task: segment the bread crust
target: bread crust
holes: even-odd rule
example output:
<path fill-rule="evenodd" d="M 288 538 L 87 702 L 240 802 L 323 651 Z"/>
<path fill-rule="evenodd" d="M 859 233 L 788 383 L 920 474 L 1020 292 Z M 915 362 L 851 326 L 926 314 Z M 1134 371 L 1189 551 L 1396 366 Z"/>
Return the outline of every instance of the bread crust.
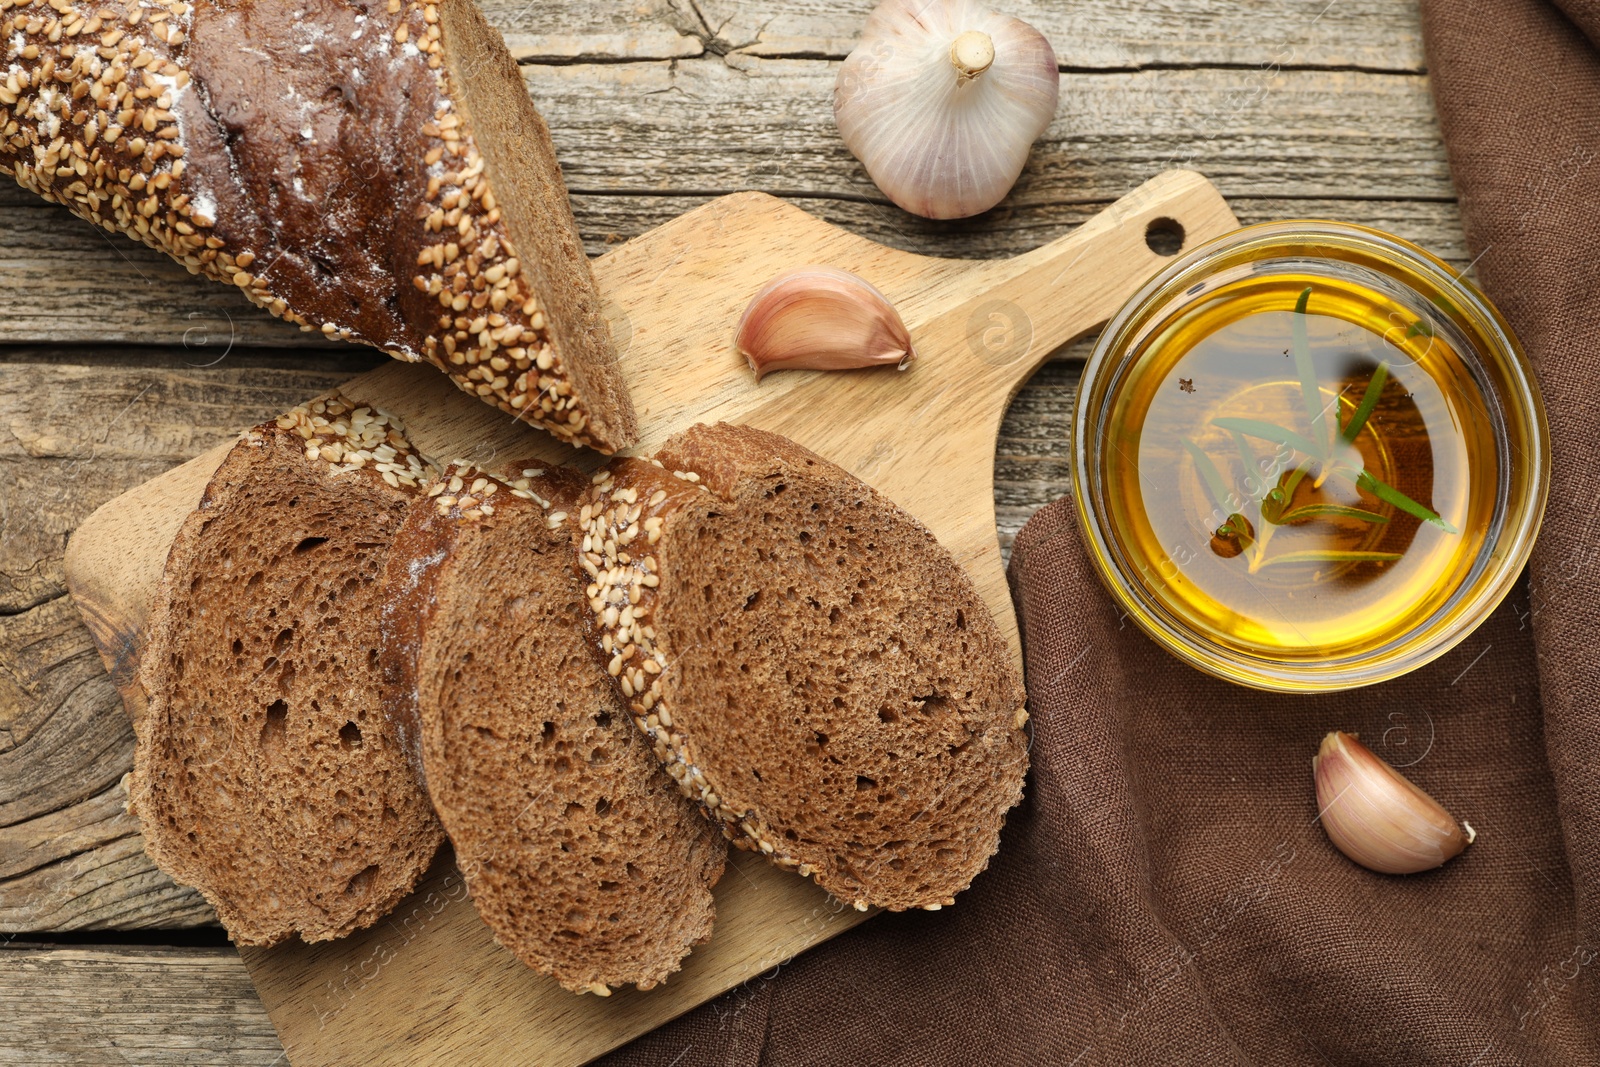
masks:
<path fill-rule="evenodd" d="M 380 348 L 398 359 L 435 364 L 464 390 L 561 438 L 609 452 L 634 444 L 638 432 L 549 138 L 502 40 L 469 0 L 141 0 L 108 7 L 81 0 L 0 0 L 0 42 L 9 68 L 0 74 L 0 172 L 95 224 L 164 251 L 196 273 L 238 287 L 248 299 L 306 330 Z"/>
<path fill-rule="evenodd" d="M 604 994 L 627 982 L 647 990 L 677 970 L 692 947 L 709 939 L 714 912 L 711 890 L 723 871 L 727 846 L 676 790 L 628 721 L 625 709 L 585 649 L 585 609 L 571 551 L 576 502 L 585 480 L 568 469 L 539 470 L 514 464 L 496 475 L 459 463 L 451 466 L 412 509 L 388 562 L 383 630 L 386 704 L 411 744 L 478 911 L 500 944 L 571 991 Z"/>
<path fill-rule="evenodd" d="M 140 819 L 146 850 L 163 870 L 204 894 L 237 944 L 270 946 L 298 933 L 305 941 L 329 940 L 376 922 L 416 886 L 442 841 L 443 833 L 378 704 L 378 675 L 367 658 L 378 642 L 377 583 L 389 542 L 432 469 L 407 443 L 397 421 L 333 394 L 244 434 L 225 459 L 173 543 L 150 621 L 138 673 L 149 707 L 137 724 L 130 808 Z"/>
<path fill-rule="evenodd" d="M 789 440 L 750 427 L 697 426 L 669 441 L 652 461 L 620 459 L 596 475 L 578 517 L 584 531 L 578 558 L 592 581 L 586 592 L 600 635 L 595 649 L 672 778 L 739 847 L 760 851 L 781 867 L 798 871 L 857 907 L 936 908 L 949 903 L 989 861 L 1006 811 L 1019 800 L 1027 764 L 1023 689 L 999 631 L 965 572 L 918 521 L 851 475 Z M 847 545 L 852 522 L 872 525 L 884 553 L 937 588 L 938 608 L 921 612 L 919 622 L 959 663 L 927 664 L 916 647 L 902 650 L 908 678 L 890 677 L 900 665 L 874 662 L 883 649 L 900 649 L 902 619 L 888 618 L 870 602 L 852 622 L 857 631 L 825 655 L 793 642 L 832 626 L 785 607 L 794 630 L 775 636 L 744 620 L 780 606 L 763 600 L 775 586 L 790 600 L 858 599 L 828 584 L 859 563 L 865 590 L 887 566 L 841 554 L 831 571 L 807 547 L 811 536 Z M 775 530 L 751 514 L 775 491 L 811 493 L 816 530 Z M 731 766 L 718 749 L 754 733 L 764 738 L 766 768 Z M 809 823 L 806 806 L 858 820 L 917 806 L 902 826 L 835 822 L 832 830 Z M 755 661 L 756 674 L 776 661 L 788 688 L 739 680 Z M 754 589 L 739 611 L 714 585 L 738 580 Z M 691 570 L 704 581 L 704 603 L 724 605 L 717 619 L 696 616 L 700 589 L 681 575 Z M 916 699 L 906 685 L 934 674 L 949 691 Z M 699 683 L 695 672 L 733 679 L 715 694 Z M 827 730 L 847 738 L 843 760 L 830 749 Z M 877 794 L 875 805 L 850 795 L 866 784 Z M 820 761 L 834 761 L 839 769 L 812 774 Z M 892 575 L 878 583 L 901 593 Z"/>

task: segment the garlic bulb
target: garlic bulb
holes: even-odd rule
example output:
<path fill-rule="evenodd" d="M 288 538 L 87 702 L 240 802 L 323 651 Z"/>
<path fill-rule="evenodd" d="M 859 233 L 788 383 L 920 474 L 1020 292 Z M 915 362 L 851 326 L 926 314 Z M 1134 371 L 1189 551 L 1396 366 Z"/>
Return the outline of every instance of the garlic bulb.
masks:
<path fill-rule="evenodd" d="M 760 379 L 768 372 L 785 369 L 838 370 L 894 363 L 903 371 L 915 357 L 908 330 L 890 302 L 872 285 L 856 275 L 833 267 L 814 265 L 783 272 L 762 288 L 749 303 L 736 329 L 735 344 Z"/>
<path fill-rule="evenodd" d="M 1056 112 L 1059 82 L 1055 55 L 1048 41 L 1028 23 L 988 11 L 973 0 L 883 0 L 870 16 L 859 43 L 842 64 L 835 86 L 834 113 L 842 138 L 879 188 L 904 210 L 933 219 L 963 218 L 989 209 L 1003 199 L 1019 177 L 1033 143 L 1045 130 Z"/>
<path fill-rule="evenodd" d="M 1469 824 L 1459 823 L 1432 798 L 1368 749 L 1355 735 L 1335 731 L 1325 737 L 1312 763 L 1321 822 L 1334 846 L 1355 862 L 1379 873 L 1407 874 L 1436 868 L 1460 853 L 1477 836 Z"/>

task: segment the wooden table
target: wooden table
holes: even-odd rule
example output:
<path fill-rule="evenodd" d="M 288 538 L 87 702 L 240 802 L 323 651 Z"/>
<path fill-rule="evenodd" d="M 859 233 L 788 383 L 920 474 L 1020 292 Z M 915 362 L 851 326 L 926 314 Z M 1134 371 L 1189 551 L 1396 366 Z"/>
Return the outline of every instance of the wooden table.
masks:
<path fill-rule="evenodd" d="M 888 245 L 927 253 L 978 257 L 1015 254 L 1059 235 L 1157 171 L 1194 166 L 1218 184 L 1244 222 L 1317 215 L 1383 227 L 1467 267 L 1464 240 L 1430 99 L 1414 0 L 1011 0 L 1000 5 L 1046 32 L 1062 63 L 1061 109 L 1010 200 L 980 219 L 935 225 L 890 207 L 835 135 L 829 102 L 835 72 L 872 0 L 489 0 L 485 8 L 521 60 L 530 91 L 553 130 L 585 241 L 594 254 L 722 193 L 759 188 Z M 105 500 L 384 358 L 352 346 L 330 349 L 151 252 L 98 231 L 7 183 L 0 193 L 0 767 L 0 1063 L 281 1064 L 283 1051 L 237 957 L 197 894 L 175 885 L 146 860 L 119 781 L 131 765 L 132 736 L 116 695 L 63 588 L 61 555 L 72 528 Z M 1068 492 L 1068 420 L 1083 344 L 1046 366 L 1012 405 L 996 457 L 996 496 L 1003 545 L 1038 506 Z"/>

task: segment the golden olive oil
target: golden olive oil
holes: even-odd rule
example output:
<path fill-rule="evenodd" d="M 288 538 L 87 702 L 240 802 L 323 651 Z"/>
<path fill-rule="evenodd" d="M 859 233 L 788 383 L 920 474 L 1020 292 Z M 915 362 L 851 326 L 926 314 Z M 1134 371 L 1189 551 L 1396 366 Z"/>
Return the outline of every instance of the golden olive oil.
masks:
<path fill-rule="evenodd" d="M 1480 388 L 1438 318 L 1420 317 L 1378 290 L 1346 278 L 1280 273 L 1245 278 L 1217 287 L 1147 333 L 1116 393 L 1100 458 L 1117 547 L 1148 591 L 1170 612 L 1213 641 L 1250 654 L 1295 660 L 1356 656 L 1380 648 L 1426 621 L 1470 579 L 1493 520 L 1499 487 L 1495 431 Z"/>

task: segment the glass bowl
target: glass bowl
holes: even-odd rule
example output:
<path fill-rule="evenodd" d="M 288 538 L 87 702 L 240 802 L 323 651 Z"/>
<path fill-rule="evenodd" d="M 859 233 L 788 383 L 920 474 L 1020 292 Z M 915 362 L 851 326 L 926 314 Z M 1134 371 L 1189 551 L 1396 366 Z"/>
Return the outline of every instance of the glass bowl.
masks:
<path fill-rule="evenodd" d="M 1083 536 L 1102 580 L 1129 616 L 1170 652 L 1203 671 L 1242 685 L 1287 692 L 1331 691 L 1372 684 L 1410 671 L 1453 648 L 1487 617 L 1517 581 L 1539 529 L 1549 480 L 1548 433 L 1537 383 L 1507 323 L 1477 289 L 1419 247 L 1376 230 L 1327 221 L 1290 221 L 1248 226 L 1183 254 L 1147 283 L 1105 328 L 1085 369 L 1074 414 L 1074 489 Z"/>

